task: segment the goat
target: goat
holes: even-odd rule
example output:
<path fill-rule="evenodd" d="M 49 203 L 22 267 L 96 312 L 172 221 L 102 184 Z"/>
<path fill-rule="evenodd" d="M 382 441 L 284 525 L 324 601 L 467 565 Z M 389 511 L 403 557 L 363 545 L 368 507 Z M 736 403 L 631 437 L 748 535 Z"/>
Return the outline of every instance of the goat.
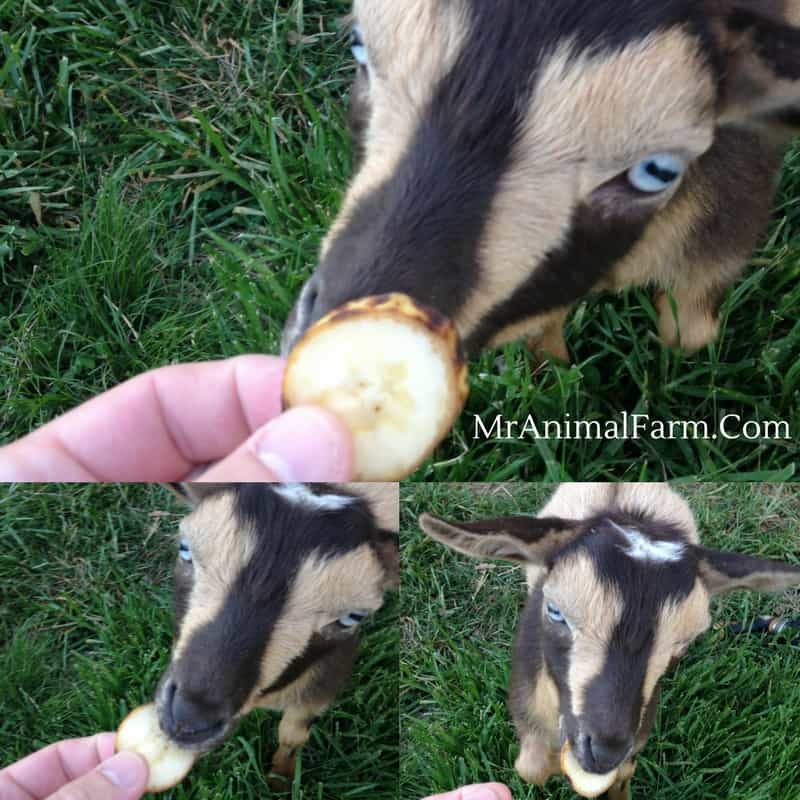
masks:
<path fill-rule="evenodd" d="M 800 566 L 701 547 L 697 525 L 687 502 L 666 484 L 563 484 L 536 517 L 519 516 L 466 523 L 444 521 L 426 514 L 420 517 L 420 527 L 433 538 L 455 550 L 477 558 L 507 559 L 527 566 L 529 595 L 518 624 L 513 655 L 509 702 L 521 748 L 514 767 L 525 781 L 539 785 L 561 772 L 559 754 L 566 741 L 583 770 L 599 775 L 618 769 L 616 781 L 608 793 L 611 800 L 627 800 L 638 754 L 643 750 L 654 723 L 661 676 L 684 655 L 690 643 L 710 626 L 710 596 L 735 589 L 774 591 L 800 583 Z"/>
<path fill-rule="evenodd" d="M 338 216 L 323 243 L 318 268 L 303 289 L 287 323 L 282 346 L 285 354 L 309 326 L 342 303 L 364 296 L 402 291 L 454 320 L 468 354 L 524 338 L 535 353 L 570 360 L 562 329 L 571 309 L 589 293 L 638 286 L 655 286 L 661 340 L 668 346 L 696 352 L 718 336 L 721 305 L 767 226 L 784 150 L 800 126 L 800 0 L 515 0 L 411 0 L 401 3 L 354 0 L 353 52 L 358 63 L 350 111 L 361 161 Z"/>
<path fill-rule="evenodd" d="M 239 720 L 256 707 L 280 711 L 279 745 L 272 759 L 272 773 L 286 778 L 294 773 L 297 750 L 308 740 L 313 720 L 330 706 L 349 678 L 357 651 L 359 622 L 382 606 L 385 591 L 399 585 L 398 492 L 397 484 L 358 486 L 237 484 L 225 485 L 183 485 L 179 492 L 194 508 L 180 523 L 180 547 L 175 569 L 175 640 L 169 664 L 155 692 L 159 723 L 165 734 L 180 746 L 203 754 L 218 746 L 231 734 Z"/>

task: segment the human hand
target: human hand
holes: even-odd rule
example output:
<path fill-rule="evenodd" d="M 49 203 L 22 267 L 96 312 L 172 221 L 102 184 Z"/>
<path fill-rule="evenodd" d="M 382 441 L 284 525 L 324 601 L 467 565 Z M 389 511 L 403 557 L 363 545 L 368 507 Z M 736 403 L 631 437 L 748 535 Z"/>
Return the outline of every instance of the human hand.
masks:
<path fill-rule="evenodd" d="M 466 786 L 452 792 L 430 796 L 422 800 L 513 800 L 510 791 L 505 785 L 497 783 L 479 784 Z"/>
<path fill-rule="evenodd" d="M 88 800 L 137 800 L 144 794 L 148 778 L 148 765 L 139 755 L 125 752 L 114 755 L 115 733 L 102 733 L 91 737 L 58 742 L 34 753 L 0 771 L 0 799 L 5 800 Z"/>
<path fill-rule="evenodd" d="M 347 481 L 353 474 L 353 443 L 349 432 L 335 416 L 322 409 L 302 406 L 281 414 L 281 390 L 285 361 L 271 356 L 244 356 L 224 361 L 170 366 L 140 375 L 87 402 L 23 438 L 0 449 L 0 482 L 89 481 L 180 481 L 191 477 L 205 481 Z M 200 477 L 196 470 L 212 464 Z"/>

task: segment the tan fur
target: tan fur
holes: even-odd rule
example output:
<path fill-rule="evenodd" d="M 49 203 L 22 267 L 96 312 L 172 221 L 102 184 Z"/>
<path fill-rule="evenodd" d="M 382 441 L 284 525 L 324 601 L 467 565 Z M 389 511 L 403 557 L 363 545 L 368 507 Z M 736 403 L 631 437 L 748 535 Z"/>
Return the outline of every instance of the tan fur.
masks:
<path fill-rule="evenodd" d="M 608 800 L 628 800 L 630 783 L 636 768 L 636 762 L 632 760 L 622 765 L 619 770 L 618 782 L 608 790 Z"/>
<path fill-rule="evenodd" d="M 559 745 L 557 736 L 553 736 L 553 732 L 558 730 L 559 721 L 558 702 L 558 690 L 552 678 L 546 670 L 541 670 L 538 676 L 527 706 L 528 719 L 531 724 L 531 728 L 543 734 L 552 748 L 558 749 Z"/>
<path fill-rule="evenodd" d="M 460 527 L 457 523 L 450 523 L 432 516 L 423 514 L 419 521 L 424 531 L 430 536 L 456 551 L 475 557 L 495 558 L 522 561 L 542 561 L 542 554 L 550 550 L 553 546 L 566 541 L 565 532 L 556 530 L 546 532 L 531 542 L 523 542 L 508 531 L 500 528 L 488 535 L 474 533 L 468 529 Z M 571 533 L 577 535 L 577 529 Z"/>
<path fill-rule="evenodd" d="M 550 738 L 536 733 L 531 733 L 522 737 L 520 744 L 520 751 L 514 765 L 517 772 L 524 781 L 530 784 L 541 786 L 551 777 L 561 773 L 559 762 L 558 748 L 553 749 Z"/>
<path fill-rule="evenodd" d="M 659 315 L 659 337 L 666 346 L 692 354 L 716 339 L 719 331 L 720 321 L 715 309 L 709 308 L 704 296 L 687 287 L 680 290 L 675 290 L 669 295 L 665 292 L 660 292 L 656 299 L 656 305 Z"/>
<path fill-rule="evenodd" d="M 263 688 L 275 680 L 292 659 L 302 651 L 313 633 L 354 609 L 377 610 L 381 605 L 385 584 L 383 568 L 370 547 L 364 546 L 343 556 L 326 559 L 310 557 L 300 569 L 285 610 L 281 616 L 264 657 L 258 687 Z M 179 531 L 189 542 L 192 551 L 195 577 L 180 635 L 174 646 L 173 660 L 177 660 L 195 631 L 212 621 L 220 612 L 240 571 L 252 558 L 256 545 L 255 532 L 241 529 L 235 521 L 230 493 L 222 492 L 206 499 L 180 523 Z M 379 523 L 389 529 L 399 529 L 399 496 L 396 484 L 360 485 L 359 492 L 368 499 Z M 287 688 L 288 698 L 270 696 L 271 708 L 284 708 L 303 687 L 294 685 Z M 256 706 L 266 705 L 257 698 L 258 689 L 243 708 L 245 712 Z"/>
<path fill-rule="evenodd" d="M 478 332 L 492 310 L 509 299 L 545 264 L 545 258 L 569 240 L 576 208 L 590 207 L 600 223 L 596 191 L 646 157 L 659 152 L 682 154 L 692 167 L 675 189 L 651 197 L 602 194 L 606 213 L 650 217 L 646 233 L 630 252 L 587 289 L 592 292 L 649 286 L 672 292 L 678 307 L 677 320 L 661 291 L 658 295 L 660 336 L 665 345 L 695 352 L 718 337 L 718 309 L 728 287 L 738 278 L 765 227 L 781 154 L 793 131 L 762 116 L 800 102 L 800 84 L 777 77 L 759 55 L 751 33 L 731 33 L 726 18 L 735 5 L 796 26 L 800 13 L 797 1 L 761 0 L 708 0 L 708 20 L 727 58 L 722 98 L 703 46 L 682 27 L 660 30 L 617 51 L 585 55 L 571 41 L 563 41 L 536 72 L 533 100 L 489 212 L 480 244 L 480 279 L 452 316 L 463 340 Z M 322 249 L 323 261 L 333 242 L 347 226 L 360 199 L 391 180 L 412 144 L 419 115 L 430 101 L 435 86 L 470 45 L 469 15 L 462 0 L 445 3 L 417 0 L 406 3 L 378 3 L 356 0 L 353 13 L 363 28 L 370 56 L 369 81 L 362 73 L 356 90 L 358 108 L 369 108 L 362 164 Z M 489 347 L 525 338 L 537 358 L 569 359 L 562 326 L 571 308 L 559 308 L 489 331 Z M 747 127 L 758 136 L 742 160 L 743 144 L 721 143 L 721 132 L 733 129 L 743 135 Z M 720 170 L 742 177 L 741 185 L 719 178 Z M 717 156 L 712 165 L 699 166 L 710 152 Z M 739 215 L 725 213 L 735 202 Z"/>
<path fill-rule="evenodd" d="M 782 7 L 782 16 L 788 25 L 800 28 L 800 2 L 797 0 L 784 0 Z"/>
<path fill-rule="evenodd" d="M 768 64 L 761 60 L 758 47 L 754 42 L 751 32 L 729 32 L 722 21 L 717 21 L 715 30 L 718 37 L 729 53 L 728 77 L 726 83 L 727 93 L 722 99 L 721 123 L 725 124 L 752 121 L 757 125 L 757 117 L 781 110 L 798 102 L 798 82 L 777 77 Z M 784 2 L 779 9 L 770 10 L 763 8 L 764 0 L 755 0 L 752 5 L 767 17 L 788 26 L 800 27 L 800 8 L 796 2 Z"/>
<path fill-rule="evenodd" d="M 589 517 L 598 514 L 612 503 L 624 507 L 647 508 L 657 508 L 663 518 L 672 520 L 687 531 L 691 542 L 698 544 L 700 540 L 699 533 L 693 514 L 686 500 L 666 483 L 562 483 L 538 514 L 538 517 L 559 517 L 572 518 L 579 513 L 581 517 Z"/>
<path fill-rule="evenodd" d="M 287 701 L 291 702 L 297 692 L 302 692 L 303 686 L 294 684 L 281 692 L 259 697 L 260 690 L 274 682 L 295 656 L 303 651 L 312 634 L 354 609 L 376 610 L 382 606 L 384 572 L 373 551 L 367 544 L 342 556 L 325 559 L 312 556 L 302 565 L 292 586 L 291 594 L 275 628 L 262 658 L 258 685 L 243 710 L 248 711 L 254 707 L 284 708 Z M 304 677 L 306 682 L 312 678 L 312 669 Z"/>
<path fill-rule="evenodd" d="M 314 717 L 326 710 L 326 706 L 309 706 L 299 705 L 289 708 L 283 715 L 278 728 L 279 745 L 272 758 L 272 772 L 286 778 L 292 778 L 295 769 L 297 750 L 305 744 L 310 736 L 310 726 Z M 279 784 L 272 788 L 281 788 Z"/>
<path fill-rule="evenodd" d="M 624 604 L 620 593 L 600 582 L 589 555 L 580 553 L 570 557 L 559 560 L 543 585 L 544 600 L 553 602 L 570 621 L 573 626 L 573 636 L 568 683 L 571 692 L 573 713 L 578 717 L 583 713 L 586 687 L 601 673 L 612 634 L 622 618 Z"/>
<path fill-rule="evenodd" d="M 236 521 L 232 507 L 231 493 L 224 492 L 210 497 L 182 520 L 179 527 L 180 534 L 188 540 L 193 554 L 194 580 L 187 611 L 183 620 L 180 636 L 174 645 L 173 660 L 177 660 L 195 631 L 212 621 L 219 613 L 242 566 L 251 559 L 256 547 L 255 531 L 243 530 Z"/>
<path fill-rule="evenodd" d="M 551 357 L 566 362 L 570 362 L 570 354 L 564 336 L 564 326 L 570 312 L 570 308 L 565 308 L 543 318 L 536 335 L 532 337 L 530 322 L 526 323 L 526 327 L 520 332 L 519 338 L 529 337 L 526 345 L 536 359 L 543 362 Z"/>
<path fill-rule="evenodd" d="M 296 656 L 303 650 L 311 635 L 347 612 L 356 609 L 377 610 L 383 603 L 384 571 L 370 547 L 366 545 L 342 556 L 325 559 L 313 556 L 306 561 L 298 572 L 286 607 L 275 628 L 269 644 L 262 658 L 259 682 L 242 710 L 244 714 L 257 707 L 284 711 L 279 728 L 279 745 L 272 758 L 272 772 L 289 779 L 294 773 L 297 750 L 308 740 L 312 720 L 328 708 L 333 696 L 310 703 L 307 697 L 310 688 L 317 681 L 322 668 L 319 664 L 309 669 L 297 680 L 282 690 L 261 695 L 261 689 L 273 682 Z M 280 788 L 280 784 L 272 781 L 272 788 Z"/>
<path fill-rule="evenodd" d="M 722 123 L 730 123 L 748 119 L 754 115 L 763 115 L 775 112 L 792 104 L 797 98 L 797 83 L 786 79 L 777 79 L 772 71 L 764 64 L 748 54 L 743 56 L 736 68 L 747 74 L 747 80 L 732 81 L 733 90 L 726 99 L 727 104 L 722 119 Z"/>
<path fill-rule="evenodd" d="M 765 565 L 763 571 L 755 571 L 741 577 L 732 577 L 719 572 L 710 563 L 701 564 L 701 573 L 704 584 L 712 594 L 720 594 L 737 589 L 770 592 L 785 588 L 797 586 L 800 579 L 796 570 L 787 564 Z"/>
<path fill-rule="evenodd" d="M 495 335 L 490 342 L 490 346 L 499 346 L 506 342 L 513 341 L 527 337 L 538 344 L 540 340 L 543 343 L 549 334 L 554 338 L 553 329 L 557 329 L 557 334 L 563 338 L 563 325 L 566 320 L 570 309 L 561 309 L 551 314 L 537 315 L 504 328 Z M 561 350 L 562 346 L 556 339 L 556 349 Z M 554 356 L 558 354 L 551 351 Z"/>
<path fill-rule="evenodd" d="M 513 155 L 513 163 L 495 199 L 482 244 L 484 269 L 481 282 L 456 320 L 459 330 L 472 331 L 500 298 L 510 297 L 531 274 L 527 265 L 538 264 L 567 240 L 573 209 L 595 189 L 652 152 L 684 150 L 695 158 L 708 149 L 714 137 L 710 112 L 714 98 L 713 84 L 703 67 L 696 45 L 681 32 L 673 30 L 655 34 L 612 55 L 575 57 L 572 43 L 563 43 L 545 67 L 524 130 Z M 494 338 L 492 345 L 538 333 L 547 323 L 537 319 L 530 329 L 520 330 L 517 326 Z M 671 195 L 659 195 L 658 202 L 665 205 Z"/>
<path fill-rule="evenodd" d="M 671 661 L 684 653 L 690 642 L 705 631 L 711 624 L 709 609 L 710 595 L 704 585 L 698 579 L 693 590 L 683 602 L 667 605 L 661 610 L 655 634 L 655 639 L 642 689 L 643 699 L 642 717 L 658 682 L 667 669 Z"/>
<path fill-rule="evenodd" d="M 669 288 L 691 288 L 685 284 L 690 279 L 688 274 L 676 268 L 682 261 L 682 252 L 694 229 L 707 212 L 706 208 L 710 204 L 702 194 L 702 187 L 693 186 L 693 191 L 679 192 L 665 211 L 653 220 L 645 235 L 625 258 L 617 264 L 609 278 L 597 288 L 621 290 L 629 286 L 642 286 L 652 283 Z M 692 279 L 702 278 L 702 274 L 696 276 L 693 271 Z M 712 272 L 709 278 L 717 276 Z"/>

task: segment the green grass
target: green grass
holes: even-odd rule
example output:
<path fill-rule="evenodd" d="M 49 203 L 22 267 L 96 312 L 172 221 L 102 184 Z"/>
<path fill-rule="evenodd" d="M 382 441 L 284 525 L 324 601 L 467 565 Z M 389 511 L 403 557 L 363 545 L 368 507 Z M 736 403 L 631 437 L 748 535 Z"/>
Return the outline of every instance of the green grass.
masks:
<path fill-rule="evenodd" d="M 344 101 L 353 68 L 336 20 L 348 10 L 348 0 L 294 0 L 290 3 L 166 2 L 0 0 L 0 441 L 9 441 L 95 394 L 151 366 L 251 352 L 276 352 L 282 325 L 301 284 L 313 267 L 322 235 L 332 221 L 351 170 L 351 154 L 344 119 Z M 567 328 L 576 364 L 536 369 L 518 345 L 485 355 L 472 368 L 472 395 L 461 424 L 418 475 L 425 480 L 481 480 L 735 475 L 780 481 L 795 476 L 798 456 L 795 442 L 758 441 L 480 443 L 472 441 L 473 415 L 547 419 L 607 419 L 626 409 L 662 419 L 714 419 L 729 411 L 760 420 L 786 420 L 800 430 L 800 323 L 796 317 L 800 301 L 800 150 L 791 151 L 770 236 L 726 304 L 721 342 L 690 359 L 666 351 L 656 342 L 654 312 L 645 291 L 581 304 Z"/>
<path fill-rule="evenodd" d="M 536 511 L 553 489 L 542 485 L 483 487 L 405 485 L 402 490 L 401 534 L 404 558 L 402 605 L 403 642 L 401 660 L 401 791 L 403 797 L 417 797 L 467 783 L 499 780 L 509 784 L 515 800 L 575 797 L 564 780 L 552 779 L 544 790 L 524 785 L 512 769 L 518 746 L 506 703 L 512 636 L 525 595 L 523 571 L 500 563 L 485 565 L 456 554 L 422 536 L 416 525 L 416 515 L 425 510 L 462 519 Z M 800 594 L 792 592 L 778 597 L 738 592 L 714 604 L 714 628 L 698 640 L 675 670 L 666 677 L 656 727 L 640 758 L 631 797 L 655 800 L 708 800 L 731 797 L 749 800 L 795 800 L 800 779 L 800 662 L 798 646 L 769 637 L 726 635 L 722 623 L 751 620 L 758 615 L 776 612 L 800 617 Z M 683 487 L 703 530 L 705 544 L 797 562 L 800 549 L 800 491 L 787 485 L 706 484 Z"/>
<path fill-rule="evenodd" d="M 0 490 L 0 706 L 0 767 L 56 740 L 115 729 L 128 710 L 150 699 L 168 659 L 172 638 L 171 573 L 175 556 L 174 534 L 183 510 L 162 487 L 133 486 L 13 486 Z M 264 781 L 277 740 L 278 714 L 256 711 L 243 722 L 230 741 L 198 763 L 189 779 L 170 793 L 173 798 L 263 797 L 268 796 L 334 800 L 365 797 L 396 798 L 398 761 L 398 671 L 397 598 L 394 594 L 375 619 L 366 625 L 353 679 L 330 711 L 320 718 L 301 757 L 293 786 L 285 792 L 271 792 Z"/>

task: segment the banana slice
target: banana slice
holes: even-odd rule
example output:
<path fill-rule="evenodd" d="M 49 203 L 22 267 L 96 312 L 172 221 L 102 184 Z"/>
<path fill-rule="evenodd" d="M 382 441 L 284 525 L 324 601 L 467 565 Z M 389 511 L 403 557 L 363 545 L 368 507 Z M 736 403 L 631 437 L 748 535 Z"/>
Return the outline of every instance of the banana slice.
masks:
<path fill-rule="evenodd" d="M 151 703 L 139 707 L 129 713 L 118 728 L 116 738 L 116 751 L 133 751 L 144 757 L 149 767 L 149 781 L 147 787 L 147 792 L 162 792 L 171 788 L 184 779 L 191 769 L 197 757 L 196 753 L 182 749 L 170 741 L 162 731 L 159 724 L 155 704 Z"/>
<path fill-rule="evenodd" d="M 410 475 L 429 455 L 450 430 L 463 407 L 468 395 L 467 369 L 453 323 L 431 310 L 418 305 L 406 295 L 395 294 L 357 300 L 327 315 L 306 333 L 290 354 L 283 386 L 284 406 L 315 405 L 329 409 L 343 420 L 354 436 L 356 481 L 395 481 Z"/>
<path fill-rule="evenodd" d="M 618 775 L 618 769 L 603 775 L 586 772 L 581 766 L 571 750 L 570 743 L 566 740 L 561 751 L 560 762 L 561 770 L 569 779 L 575 792 L 585 798 L 596 798 L 609 790 L 616 780 Z"/>

